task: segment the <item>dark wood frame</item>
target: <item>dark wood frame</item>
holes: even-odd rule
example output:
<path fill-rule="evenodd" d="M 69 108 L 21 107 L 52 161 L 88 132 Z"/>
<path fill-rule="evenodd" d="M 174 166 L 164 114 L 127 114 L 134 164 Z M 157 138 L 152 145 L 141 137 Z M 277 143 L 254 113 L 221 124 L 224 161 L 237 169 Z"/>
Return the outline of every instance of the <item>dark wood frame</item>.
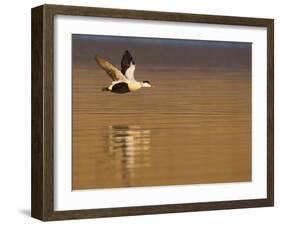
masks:
<path fill-rule="evenodd" d="M 274 19 L 269 19 L 203 15 L 176 13 L 111 9 L 53 5 L 43 5 L 32 9 L 32 171 L 32 188 L 31 213 L 32 217 L 45 221 L 56 220 L 90 218 L 132 215 L 151 214 L 226 209 L 257 207 L 274 206 Z M 255 199 L 232 201 L 225 201 L 198 203 L 186 203 L 163 205 L 114 208 L 93 209 L 87 210 L 54 211 L 54 193 L 53 144 L 53 113 L 54 109 L 53 102 L 53 70 L 54 66 L 53 55 L 54 15 L 64 15 L 87 16 L 121 18 L 166 21 L 189 22 L 232 25 L 252 26 L 267 27 L 267 198 L 263 199 Z"/>

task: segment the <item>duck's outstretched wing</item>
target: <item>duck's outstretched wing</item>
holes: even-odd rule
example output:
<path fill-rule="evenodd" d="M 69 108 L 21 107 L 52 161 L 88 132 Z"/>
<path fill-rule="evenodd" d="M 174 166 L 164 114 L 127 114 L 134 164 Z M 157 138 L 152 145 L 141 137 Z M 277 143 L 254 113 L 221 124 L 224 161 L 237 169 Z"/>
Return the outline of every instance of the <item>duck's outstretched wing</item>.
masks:
<path fill-rule="evenodd" d="M 135 67 L 135 63 L 132 56 L 131 55 L 127 49 L 123 55 L 121 62 L 121 71 L 125 76 L 128 80 L 135 81 L 134 75 Z"/>
<path fill-rule="evenodd" d="M 126 80 L 125 76 L 122 73 L 122 72 L 113 65 L 106 60 L 101 57 L 102 56 L 96 55 L 95 59 L 98 65 L 110 76 L 113 81 L 122 81 Z"/>

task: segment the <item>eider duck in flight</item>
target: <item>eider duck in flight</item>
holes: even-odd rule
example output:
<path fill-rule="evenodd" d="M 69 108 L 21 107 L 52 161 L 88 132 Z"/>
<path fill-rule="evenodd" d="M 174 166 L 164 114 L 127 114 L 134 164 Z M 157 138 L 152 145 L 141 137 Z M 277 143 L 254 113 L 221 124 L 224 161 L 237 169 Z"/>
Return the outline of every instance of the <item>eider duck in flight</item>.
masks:
<path fill-rule="evenodd" d="M 113 80 L 111 84 L 107 87 L 102 89 L 104 91 L 110 91 L 114 93 L 118 93 L 121 94 L 130 92 L 138 90 L 143 87 L 151 87 L 149 81 L 145 81 L 141 82 L 135 80 L 134 75 L 135 67 L 135 63 L 131 55 L 127 49 L 124 54 L 121 61 L 121 71 L 102 57 L 98 55 L 96 55 L 95 59 L 97 63 L 111 78 Z"/>

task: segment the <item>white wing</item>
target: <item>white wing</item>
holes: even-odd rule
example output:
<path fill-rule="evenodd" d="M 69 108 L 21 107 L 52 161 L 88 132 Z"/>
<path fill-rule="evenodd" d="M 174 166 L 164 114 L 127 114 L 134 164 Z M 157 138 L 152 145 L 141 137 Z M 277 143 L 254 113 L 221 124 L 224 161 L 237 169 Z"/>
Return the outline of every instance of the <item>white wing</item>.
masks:
<path fill-rule="evenodd" d="M 130 63 L 130 65 L 128 69 L 126 70 L 125 75 L 126 78 L 131 81 L 136 81 L 134 76 L 135 66 L 134 64 Z"/>
<path fill-rule="evenodd" d="M 135 66 L 135 62 L 134 62 L 133 58 L 128 50 L 126 50 L 121 60 L 121 71 L 125 76 L 128 80 L 132 81 L 136 81 L 134 77 Z"/>

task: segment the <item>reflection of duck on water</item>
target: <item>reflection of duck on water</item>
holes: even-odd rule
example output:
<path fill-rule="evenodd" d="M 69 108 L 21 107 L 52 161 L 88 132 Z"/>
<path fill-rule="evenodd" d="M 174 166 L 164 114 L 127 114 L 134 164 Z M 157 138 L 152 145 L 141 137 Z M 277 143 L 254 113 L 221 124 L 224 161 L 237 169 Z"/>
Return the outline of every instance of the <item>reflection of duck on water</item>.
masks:
<path fill-rule="evenodd" d="M 135 176 L 135 170 L 138 168 L 145 168 L 150 166 L 150 129 L 143 129 L 139 126 L 130 125 L 128 126 L 109 126 L 109 137 L 108 141 L 109 147 L 109 152 L 113 159 L 114 163 L 121 171 L 122 177 L 125 179 L 129 179 Z"/>

